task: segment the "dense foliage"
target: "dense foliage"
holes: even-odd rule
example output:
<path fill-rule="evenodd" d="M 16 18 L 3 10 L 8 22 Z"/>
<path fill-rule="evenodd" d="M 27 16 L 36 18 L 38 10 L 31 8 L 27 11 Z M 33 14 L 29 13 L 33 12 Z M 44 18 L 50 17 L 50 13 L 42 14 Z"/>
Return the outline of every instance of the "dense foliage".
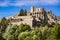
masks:
<path fill-rule="evenodd" d="M 2 33 L 0 29 L 0 40 L 4 40 L 3 36 L 2 38 Z"/>
<path fill-rule="evenodd" d="M 33 29 L 31 29 L 29 25 L 25 24 L 20 24 L 19 26 L 15 25 L 11 25 L 7 26 L 6 31 L 5 29 L 5 33 L 2 33 L 1 29 L 0 32 L 0 40 L 60 40 L 60 24 L 56 23 L 53 27 L 47 27 L 49 26 L 41 27 L 36 27 Z"/>
<path fill-rule="evenodd" d="M 1 31 L 3 31 L 4 32 L 7 27 L 9 22 L 10 22 L 10 20 L 5 18 L 6 17 L 3 17 L 0 23 L 0 27 Z"/>
<path fill-rule="evenodd" d="M 26 16 L 27 15 L 27 11 L 22 9 L 21 9 L 18 16 Z"/>

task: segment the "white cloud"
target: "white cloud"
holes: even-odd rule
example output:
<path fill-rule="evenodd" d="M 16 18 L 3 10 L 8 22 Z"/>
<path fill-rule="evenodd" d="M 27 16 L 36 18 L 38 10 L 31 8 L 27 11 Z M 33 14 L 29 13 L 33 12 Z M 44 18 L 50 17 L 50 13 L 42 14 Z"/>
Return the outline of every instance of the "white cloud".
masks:
<path fill-rule="evenodd" d="M 58 2 L 58 0 L 44 0 L 40 2 L 47 4 L 52 4 L 50 5 L 54 4 L 57 4 Z"/>
<path fill-rule="evenodd" d="M 3 2 L 0 2 L 0 6 L 8 6 L 9 2 L 8 0 L 4 0 Z"/>
<path fill-rule="evenodd" d="M 36 4 L 45 5 L 55 5 L 59 3 L 59 0 L 13 0 L 15 1 L 11 0 L 5 0 L 5 2 L 0 3 L 0 6 L 16 6 L 29 5 L 38 5 Z"/>

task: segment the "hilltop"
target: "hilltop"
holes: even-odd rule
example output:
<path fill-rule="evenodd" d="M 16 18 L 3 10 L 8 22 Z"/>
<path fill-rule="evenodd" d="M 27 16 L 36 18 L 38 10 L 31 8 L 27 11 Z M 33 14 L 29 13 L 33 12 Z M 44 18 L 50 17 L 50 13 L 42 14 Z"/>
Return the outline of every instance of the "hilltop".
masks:
<path fill-rule="evenodd" d="M 21 9 L 19 13 L 19 14 L 14 15 L 10 17 L 7 17 L 7 19 L 10 19 L 10 24 L 14 24 L 18 25 L 21 24 L 21 23 L 30 25 L 31 27 L 34 26 L 41 26 L 42 24 L 46 25 L 48 23 L 50 25 L 54 25 L 52 24 L 59 23 L 60 25 L 60 17 L 57 16 L 53 14 L 52 10 L 44 10 L 44 8 L 34 8 L 36 7 L 31 6 L 30 11 L 28 12 L 25 10 Z"/>
<path fill-rule="evenodd" d="M 5 17 L 0 20 L 0 39 L 3 40 L 60 40 L 60 17 L 54 15 L 51 10 L 44 10 L 44 8 L 39 8 L 31 7 L 31 9 L 28 13 L 26 10 L 21 9 L 19 13 L 20 14 L 18 14 L 8 17 L 5 18 Z"/>
<path fill-rule="evenodd" d="M 45 25 L 50 26 L 51 26 L 55 24 L 55 23 L 59 23 L 60 25 L 60 17 L 57 16 L 53 14 L 52 10 L 46 10 L 43 8 L 36 8 L 32 6 L 31 7 L 29 12 L 28 12 L 25 10 L 21 9 L 19 13 L 15 15 L 8 17 L 5 18 L 10 20 L 9 25 L 15 25 L 26 24 L 30 26 L 32 27 L 30 28 L 32 28 L 36 26 L 40 27 L 41 26 L 47 26 Z M 1 21 L 1 20 L 0 19 L 0 21 Z"/>

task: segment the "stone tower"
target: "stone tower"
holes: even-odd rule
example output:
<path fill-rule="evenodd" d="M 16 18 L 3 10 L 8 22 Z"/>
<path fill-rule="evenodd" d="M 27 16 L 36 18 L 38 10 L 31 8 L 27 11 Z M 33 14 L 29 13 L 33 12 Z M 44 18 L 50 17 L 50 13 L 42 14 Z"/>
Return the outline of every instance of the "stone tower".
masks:
<path fill-rule="evenodd" d="M 34 12 L 34 6 L 31 6 L 31 10 L 30 8 L 31 12 Z"/>

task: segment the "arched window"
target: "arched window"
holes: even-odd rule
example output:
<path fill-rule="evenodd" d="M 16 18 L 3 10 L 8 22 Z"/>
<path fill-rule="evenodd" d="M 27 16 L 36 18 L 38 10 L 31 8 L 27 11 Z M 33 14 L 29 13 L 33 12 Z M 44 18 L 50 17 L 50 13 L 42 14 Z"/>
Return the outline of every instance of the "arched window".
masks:
<path fill-rule="evenodd" d="M 23 19 L 20 19 L 20 21 L 23 21 Z"/>
<path fill-rule="evenodd" d="M 32 14 L 31 12 L 30 17 Z"/>

